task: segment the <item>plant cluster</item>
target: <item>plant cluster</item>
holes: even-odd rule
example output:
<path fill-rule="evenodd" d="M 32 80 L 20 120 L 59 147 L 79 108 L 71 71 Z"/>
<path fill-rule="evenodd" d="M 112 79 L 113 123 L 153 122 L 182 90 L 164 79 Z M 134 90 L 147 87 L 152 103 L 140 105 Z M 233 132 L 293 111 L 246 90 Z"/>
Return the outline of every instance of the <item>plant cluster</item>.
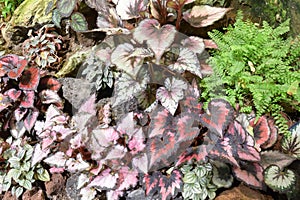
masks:
<path fill-rule="evenodd" d="M 1 10 L 1 15 L 5 18 L 6 18 L 11 15 L 12 15 L 12 14 L 17 7 L 17 6 L 21 4 L 24 0 L 0 0 L 0 5 L 2 12 Z"/>
<path fill-rule="evenodd" d="M 235 25 L 227 28 L 225 34 L 218 31 L 214 31 L 209 34 L 218 46 L 218 50 L 215 51 L 209 62 L 214 72 L 211 76 L 205 78 L 200 82 L 203 89 L 202 98 L 209 99 L 218 97 L 222 97 L 228 100 L 232 106 L 238 104 L 240 108 L 240 112 L 251 112 L 253 109 L 258 117 L 264 114 L 269 114 L 275 118 L 276 124 L 279 128 L 280 132 L 287 134 L 288 132 L 287 120 L 283 117 L 282 112 L 291 107 L 299 112 L 300 93 L 299 82 L 300 78 L 299 65 L 300 48 L 299 41 L 291 38 L 284 39 L 284 34 L 289 31 L 289 20 L 283 23 L 275 29 L 271 28 L 265 21 L 262 26 L 264 27 L 260 28 L 250 22 L 243 22 L 240 15 L 237 19 Z"/>
<path fill-rule="evenodd" d="M 32 163 L 33 149 L 29 142 L 36 142 L 33 136 L 33 128 L 39 116 L 43 116 L 43 112 L 50 103 L 62 108 L 62 100 L 57 93 L 60 87 L 60 83 L 54 78 L 41 73 L 39 68 L 27 66 L 27 60 L 14 54 L 0 56 L 0 70 L 1 74 L 0 103 L 0 119 L 2 136 L 1 137 L 1 158 L 6 166 L 4 171 L 1 171 L 1 191 L 6 191 L 11 188 L 13 193 L 17 196 L 21 195 L 24 188 L 31 189 L 33 183 L 37 180 L 47 181 L 49 178 L 48 172 L 37 162 Z"/>
<path fill-rule="evenodd" d="M 10 141 L 12 143 L 5 143 L 9 146 L 6 146 L 7 149 L 2 152 L 2 159 L 6 159 L 8 162 L 6 167 L 7 171 L 0 175 L 1 185 L 1 191 L 8 191 L 11 187 L 12 194 L 18 198 L 23 192 L 24 188 L 28 190 L 32 190 L 32 185 L 36 180 L 45 181 L 50 181 L 50 176 L 47 170 L 44 169 L 42 165 L 37 163 L 33 164 L 31 160 L 33 152 L 33 147 L 20 139 L 14 140 L 13 141 L 11 137 L 6 141 Z M 13 184 L 12 182 L 13 181 L 17 184 Z"/>
<path fill-rule="evenodd" d="M 58 57 L 58 52 L 61 48 L 62 42 L 62 37 L 56 33 L 52 32 L 49 32 L 54 30 L 54 25 L 44 25 L 43 27 L 39 29 L 36 33 L 36 35 L 32 34 L 32 32 L 29 32 L 29 38 L 23 42 L 23 54 L 30 64 L 34 66 L 38 66 L 42 69 L 48 68 L 49 69 L 55 69 L 55 64 L 58 64 L 61 60 L 59 56 Z"/>
<path fill-rule="evenodd" d="M 178 32 L 182 18 L 195 27 L 206 27 L 222 17 L 229 10 L 203 6 L 193 6 L 191 10 L 184 11 L 182 6 L 195 2 L 188 0 L 113 1 L 110 7 L 105 0 L 98 1 L 86 0 L 86 4 L 98 12 L 97 29 L 108 33 L 102 43 L 94 47 L 79 70 L 80 79 L 68 77 L 58 80 L 36 66 L 48 69 L 53 63 L 54 56 L 63 41 L 58 36 L 48 32 L 52 27 L 45 26 L 38 32 L 38 36 L 29 38 L 24 44 L 33 49 L 27 59 L 11 54 L 0 57 L 0 121 L 2 134 L 0 140 L 0 192 L 11 190 L 16 196 L 20 196 L 24 189 L 30 189 L 40 181 L 49 181 L 50 174 L 61 173 L 68 174 L 66 192 L 71 199 L 93 200 L 100 193 L 106 193 L 107 199 L 118 199 L 127 196 L 133 199 L 160 199 L 164 200 L 180 198 L 191 199 L 214 199 L 217 189 L 231 187 L 234 178 L 254 188 L 263 190 L 268 187 L 275 191 L 289 195 L 296 190 L 297 174 L 289 167 L 291 163 L 299 158 L 299 123 L 290 128 L 290 138 L 287 133 L 280 142 L 274 120 L 277 116 L 273 118 L 265 113 L 274 111 L 264 106 L 268 103 L 272 109 L 283 101 L 298 108 L 294 101 L 299 100 L 298 83 L 298 59 L 299 49 L 293 40 L 284 41 L 278 38 L 287 31 L 284 25 L 274 30 L 265 24 L 263 29 L 259 29 L 238 19 L 235 28 L 230 27 L 225 35 L 215 32 L 212 36 L 216 40 L 219 49 L 210 60 L 215 73 L 206 78 L 204 61 L 205 47 L 213 46 L 211 42 L 195 36 L 184 36 Z M 71 28 L 76 31 L 87 31 L 87 23 L 82 14 L 77 12 L 83 2 L 78 0 L 57 0 L 57 7 L 53 14 L 53 19 L 58 27 L 64 18 L 70 17 Z M 259 93 L 258 80 L 278 89 L 280 95 Z M 73 113 L 64 107 L 64 102 L 58 94 L 62 94 L 76 109 Z M 98 99 L 106 85 L 114 92 L 107 98 Z M 247 106 L 255 106 L 256 115 L 241 113 Z M 241 96 L 252 93 L 253 104 L 247 104 Z M 126 21 L 137 25 L 130 31 L 121 24 Z M 228 42 L 226 38 L 232 31 L 238 41 Z M 199 90 L 197 80 L 204 78 L 203 93 Z M 248 88 L 247 93 L 238 93 L 231 84 L 233 80 L 239 80 L 234 86 L 244 92 Z M 203 107 L 206 102 L 198 102 L 201 96 L 208 99 L 207 108 Z M 239 39 L 245 35 L 254 36 L 251 41 Z M 214 89 L 214 95 L 209 99 L 207 88 Z M 213 98 L 221 96 L 223 91 L 229 96 L 228 101 L 223 98 Z M 225 76 L 216 66 L 220 66 L 230 77 Z M 241 109 L 234 110 L 235 103 L 240 103 Z M 228 58 L 222 57 L 220 52 L 226 51 Z M 277 51 L 278 43 L 285 52 Z M 217 80 L 214 87 L 208 80 Z M 270 150 L 277 143 L 279 147 L 275 150 Z M 265 52 L 257 47 L 265 46 Z M 249 33 L 243 33 L 251 26 Z M 217 79 L 221 73 L 223 79 Z M 168 22 L 176 22 L 174 26 Z M 255 39 L 254 34 L 260 36 Z"/>
<path fill-rule="evenodd" d="M 212 7 L 204 5 L 200 6 L 196 5 L 191 9 L 185 10 L 183 9 L 185 5 L 193 3 L 195 0 L 149 0 L 126 1 L 116 0 L 112 2 L 116 5 L 114 6 L 109 5 L 106 0 L 95 1 L 91 0 L 86 0 L 85 4 L 89 7 L 97 11 L 98 15 L 96 24 L 98 28 L 97 31 L 114 32 L 128 32 L 123 22 L 134 19 L 136 19 L 136 25 L 142 20 L 146 18 L 154 18 L 162 25 L 175 22 L 176 26 L 176 29 L 179 30 L 182 19 L 186 20 L 190 24 L 195 27 L 204 27 L 210 25 L 214 22 L 223 17 L 224 15 L 229 9 L 223 8 Z M 62 1 L 57 1 L 56 8 L 53 12 L 52 20 L 57 27 L 61 27 L 61 23 L 64 18 L 70 18 L 69 20 L 70 27 L 75 31 L 88 31 L 88 23 L 83 14 L 79 12 L 80 5 L 82 7 L 81 1 L 77 0 L 60 0 Z M 127 25 L 127 28 L 131 29 L 134 25 Z M 150 9 L 147 8 L 149 5 Z"/>

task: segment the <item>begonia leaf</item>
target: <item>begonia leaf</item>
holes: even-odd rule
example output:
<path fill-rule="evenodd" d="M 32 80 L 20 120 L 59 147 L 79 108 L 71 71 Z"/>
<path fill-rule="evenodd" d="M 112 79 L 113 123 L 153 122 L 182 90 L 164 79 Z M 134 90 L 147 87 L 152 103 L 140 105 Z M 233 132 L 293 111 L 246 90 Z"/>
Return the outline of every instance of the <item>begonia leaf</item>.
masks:
<path fill-rule="evenodd" d="M 184 90 L 188 89 L 187 88 L 187 83 L 179 79 L 177 79 L 172 77 L 166 79 L 163 87 L 158 88 L 156 95 L 156 97 L 169 112 L 174 116 L 176 109 L 177 111 L 178 103 L 184 96 Z"/>
<path fill-rule="evenodd" d="M 223 8 L 213 7 L 206 5 L 203 5 L 199 6 L 195 6 L 191 9 L 183 13 L 183 19 L 188 22 L 191 26 L 199 28 L 200 27 L 205 27 L 210 25 L 222 18 L 229 10 L 232 10 L 229 8 Z"/>
<path fill-rule="evenodd" d="M 201 78 L 202 78 L 202 75 L 199 61 L 195 53 L 187 48 L 181 48 L 179 52 L 179 56 L 175 63 L 172 65 L 168 66 L 169 69 L 176 71 L 180 73 L 183 73 L 184 71 L 188 71 L 196 75 Z"/>
<path fill-rule="evenodd" d="M 117 79 L 115 83 L 114 93 L 114 97 L 113 101 L 112 106 L 113 107 L 122 103 L 123 102 L 125 102 L 134 96 L 138 96 L 139 93 L 146 89 L 147 85 L 150 81 L 148 73 L 140 71 L 139 75 L 135 78 L 125 73 L 121 74 L 123 75 Z"/>
<path fill-rule="evenodd" d="M 237 179 L 242 181 L 246 184 L 258 189 L 262 189 L 266 186 L 264 186 L 263 177 L 263 169 L 259 163 L 251 162 L 241 162 L 241 168 L 239 167 L 234 166 L 233 168 L 233 172 L 235 176 Z"/>
<path fill-rule="evenodd" d="M 295 190 L 295 187 L 297 179 L 295 172 L 289 169 L 282 170 L 276 165 L 270 165 L 264 172 L 264 180 L 267 185 L 272 189 L 276 191 L 282 192 L 293 191 L 294 188 Z"/>
<path fill-rule="evenodd" d="M 118 14 L 121 18 L 123 20 L 127 20 L 140 17 L 140 13 L 144 12 L 147 8 L 148 0 L 135 0 L 129 1 L 119 0 L 116 6 L 116 10 Z"/>
<path fill-rule="evenodd" d="M 40 78 L 40 72 L 39 68 L 33 67 L 29 67 L 31 68 L 26 69 L 23 73 L 20 80 L 19 87 L 20 89 L 27 90 L 36 90 L 38 86 Z"/>
<path fill-rule="evenodd" d="M 171 45 L 174 40 L 176 32 L 175 27 L 171 25 L 165 25 L 161 27 L 158 21 L 154 19 L 146 19 L 141 22 L 140 22 L 138 26 L 135 30 L 133 34 L 134 39 L 140 43 L 146 42 L 148 46 L 152 49 L 154 53 L 156 58 L 156 62 L 159 63 L 159 61 L 165 50 Z"/>
<path fill-rule="evenodd" d="M 233 119 L 234 110 L 228 102 L 222 99 L 215 99 L 208 103 L 208 109 L 207 113 L 203 114 L 200 119 L 200 122 L 210 130 L 214 133 L 221 137 L 223 136 L 225 130 L 232 121 Z"/>
<path fill-rule="evenodd" d="M 117 183 L 118 174 L 111 174 L 111 170 L 109 169 L 105 169 L 102 173 L 94 178 L 88 186 L 89 187 L 96 187 L 100 189 L 111 189 L 115 187 Z"/>

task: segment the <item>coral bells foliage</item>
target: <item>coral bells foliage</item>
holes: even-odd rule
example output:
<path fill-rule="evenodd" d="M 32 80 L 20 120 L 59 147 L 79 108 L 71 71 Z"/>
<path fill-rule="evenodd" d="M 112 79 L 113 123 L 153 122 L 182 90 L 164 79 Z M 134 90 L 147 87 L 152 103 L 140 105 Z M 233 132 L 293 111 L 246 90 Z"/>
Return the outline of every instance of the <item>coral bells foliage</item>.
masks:
<path fill-rule="evenodd" d="M 40 75 L 42 74 L 40 69 L 35 67 L 27 67 L 27 61 L 21 57 L 11 54 L 0 57 L 0 87 L 1 91 L 0 96 L 0 123 L 2 123 L 1 130 L 6 131 L 10 130 L 11 134 L 16 138 L 21 137 L 26 131 L 31 132 L 32 129 L 42 108 L 47 104 L 53 103 L 60 107 L 62 106 L 62 102 L 57 93 L 61 85 L 54 78 Z M 43 85 L 39 84 L 43 82 Z"/>

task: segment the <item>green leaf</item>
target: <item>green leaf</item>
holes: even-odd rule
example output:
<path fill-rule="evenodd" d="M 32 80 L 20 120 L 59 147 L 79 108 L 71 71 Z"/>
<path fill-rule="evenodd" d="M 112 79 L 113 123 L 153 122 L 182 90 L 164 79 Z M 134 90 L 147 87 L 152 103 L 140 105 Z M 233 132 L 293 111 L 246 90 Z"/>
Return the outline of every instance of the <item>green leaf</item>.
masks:
<path fill-rule="evenodd" d="M 201 194 L 202 192 L 202 188 L 200 184 L 198 183 L 200 182 L 196 182 L 193 186 L 192 188 L 192 192 L 195 194 Z"/>
<path fill-rule="evenodd" d="M 20 160 L 22 160 L 18 157 L 14 156 L 10 158 L 9 158 L 8 162 L 9 162 L 12 168 L 20 168 Z"/>
<path fill-rule="evenodd" d="M 70 25 L 73 30 L 77 32 L 83 31 L 87 31 L 88 29 L 88 24 L 83 14 L 82 14 L 78 12 L 71 14 L 71 20 Z"/>
<path fill-rule="evenodd" d="M 294 187 L 296 183 L 296 177 L 295 173 L 291 170 L 287 169 L 286 170 L 282 170 L 276 165 L 270 165 L 264 172 L 264 180 L 267 185 L 272 189 L 276 191 L 283 192 L 287 192 L 294 189 Z"/>
<path fill-rule="evenodd" d="M 31 165 L 30 161 L 23 163 L 20 168 L 22 171 L 26 171 L 26 172 L 30 171 Z"/>
<path fill-rule="evenodd" d="M 184 175 L 183 180 L 184 183 L 196 183 L 197 179 L 197 178 L 196 174 L 192 171 L 193 172 L 189 172 Z"/>
<path fill-rule="evenodd" d="M 7 174 L 7 177 L 9 178 L 13 178 L 16 182 L 18 179 L 21 175 L 21 171 L 17 169 L 13 169 L 15 168 L 12 169 L 11 168 Z"/>
<path fill-rule="evenodd" d="M 77 2 L 77 0 L 58 0 L 56 6 L 58 11 L 62 17 L 69 17 L 73 11 Z"/>
<path fill-rule="evenodd" d="M 18 187 L 14 186 L 11 191 L 13 196 L 14 194 L 17 198 L 21 196 L 23 192 L 23 188 L 22 187 Z"/>
<path fill-rule="evenodd" d="M 26 174 L 25 176 L 27 180 L 32 180 L 34 173 L 33 171 L 30 171 L 27 173 Z"/>
<path fill-rule="evenodd" d="M 205 167 L 201 166 L 198 167 L 194 170 L 196 174 L 199 178 L 202 177 L 204 177 L 206 175 L 207 171 Z"/>
<path fill-rule="evenodd" d="M 32 189 L 32 185 L 31 181 L 30 181 L 26 179 L 23 179 L 18 182 L 20 186 L 21 186 L 27 189 L 27 190 L 31 190 Z"/>
<path fill-rule="evenodd" d="M 43 169 L 42 168 L 42 173 L 39 173 L 35 174 L 36 178 L 39 180 L 46 182 L 46 181 L 50 181 L 50 176 L 47 170 Z"/>
<path fill-rule="evenodd" d="M 55 25 L 56 26 L 59 28 L 61 28 L 60 22 L 61 24 L 62 17 L 58 10 L 56 9 L 54 9 L 52 13 L 52 21 Z"/>

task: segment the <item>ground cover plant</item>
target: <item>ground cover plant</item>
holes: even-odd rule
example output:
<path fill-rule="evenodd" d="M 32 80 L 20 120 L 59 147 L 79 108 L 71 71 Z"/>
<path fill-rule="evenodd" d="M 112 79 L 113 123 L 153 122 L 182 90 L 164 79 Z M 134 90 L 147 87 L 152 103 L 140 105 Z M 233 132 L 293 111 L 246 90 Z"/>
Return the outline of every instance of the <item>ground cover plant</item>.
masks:
<path fill-rule="evenodd" d="M 299 173 L 291 166 L 300 159 L 300 122 L 294 117 L 289 121 L 295 124 L 288 128 L 282 117 L 288 106 L 292 106 L 288 113 L 299 113 L 299 48 L 297 40 L 280 38 L 288 31 L 287 22 L 274 29 L 264 22 L 263 27 L 256 27 L 253 23 L 242 21 L 241 16 L 237 17 L 236 23 L 223 33 L 215 31 L 210 34 L 214 41 L 180 33 L 181 23 L 187 23 L 196 28 L 206 27 L 221 19 L 231 9 L 213 7 L 189 0 L 92 1 L 62 0 L 57 2 L 53 15 L 54 25 L 44 25 L 22 43 L 23 55 L 7 54 L 0 57 L 0 193 L 10 193 L 17 198 L 24 198 L 25 191 L 46 187 L 58 174 L 66 178 L 64 193 L 55 197 L 61 198 L 89 200 L 96 199 L 214 199 L 223 191 L 242 183 L 263 193 L 270 193 L 291 199 L 296 198 L 299 191 Z M 106 32 L 106 37 L 89 49 L 81 64 L 72 66 L 76 76 L 55 77 L 53 70 L 59 69 L 61 47 L 73 37 L 94 32 Z M 81 12 L 85 6 L 97 11 L 97 23 L 92 25 Z M 259 83 L 264 81 L 269 84 L 270 93 L 262 92 Z M 44 199 L 54 198 L 50 193 L 46 191 Z M 279 45 L 284 52 L 278 50 Z"/>

